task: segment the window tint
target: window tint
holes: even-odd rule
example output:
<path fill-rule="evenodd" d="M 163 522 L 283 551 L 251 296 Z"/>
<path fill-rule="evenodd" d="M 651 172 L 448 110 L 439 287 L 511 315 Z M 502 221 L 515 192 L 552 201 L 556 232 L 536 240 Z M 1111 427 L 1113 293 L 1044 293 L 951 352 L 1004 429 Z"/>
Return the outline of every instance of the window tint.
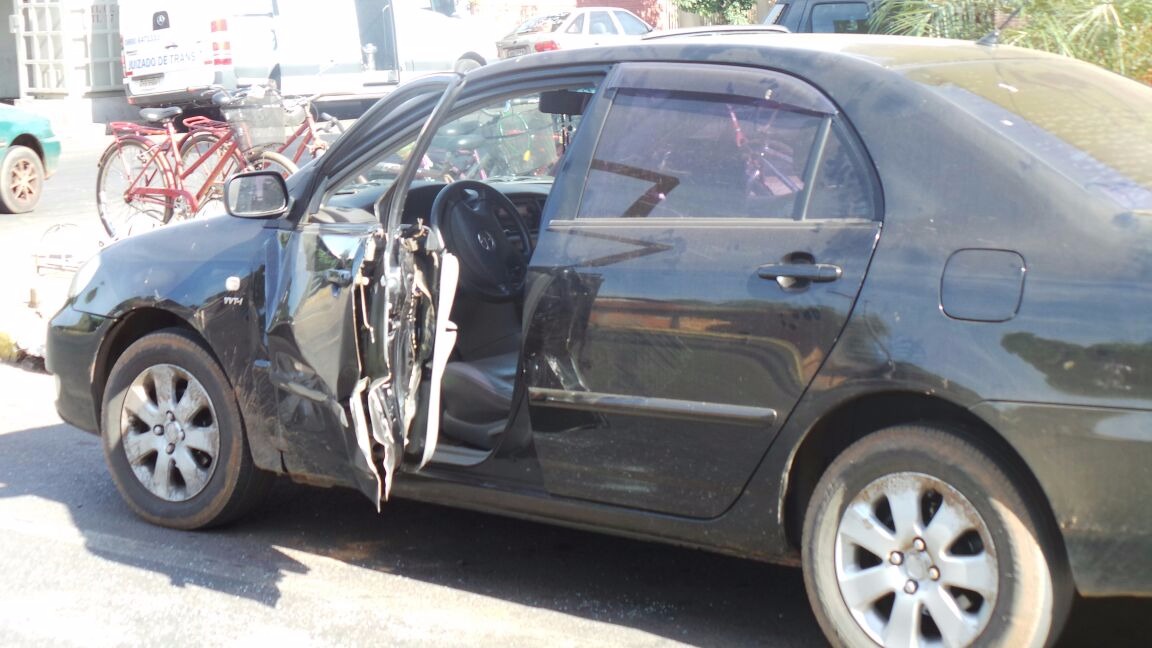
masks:
<path fill-rule="evenodd" d="M 850 3 L 826 3 L 814 5 L 811 12 L 811 31 L 818 33 L 868 33 L 869 12 L 867 4 L 860 2 Z"/>
<path fill-rule="evenodd" d="M 578 34 L 583 33 L 585 16 L 582 13 L 575 18 L 570 26 L 566 29 L 566 33 Z"/>
<path fill-rule="evenodd" d="M 652 30 L 647 24 L 630 13 L 623 11 L 616 11 L 615 14 L 625 34 L 630 35 L 642 35 Z"/>
<path fill-rule="evenodd" d="M 805 214 L 805 219 L 836 219 L 840 218 L 872 220 L 876 218 L 876 208 L 872 180 L 868 164 L 856 147 L 850 145 L 852 139 L 838 127 L 834 127 L 825 144 L 822 163 L 816 172 L 812 182 L 811 198 Z"/>
<path fill-rule="evenodd" d="M 608 12 L 600 11 L 595 11 L 590 14 L 590 28 L 589 33 L 593 35 L 610 34 L 616 34 L 617 30 Z"/>
<path fill-rule="evenodd" d="M 578 217 L 725 218 L 873 218 L 871 182 L 862 158 L 842 142 L 841 131 L 829 127 L 835 117 L 763 99 L 680 91 L 620 89 L 615 98 L 592 162 Z M 809 169 L 810 161 L 823 144 L 822 170 Z M 813 191 L 805 214 L 805 178 L 812 177 Z"/>

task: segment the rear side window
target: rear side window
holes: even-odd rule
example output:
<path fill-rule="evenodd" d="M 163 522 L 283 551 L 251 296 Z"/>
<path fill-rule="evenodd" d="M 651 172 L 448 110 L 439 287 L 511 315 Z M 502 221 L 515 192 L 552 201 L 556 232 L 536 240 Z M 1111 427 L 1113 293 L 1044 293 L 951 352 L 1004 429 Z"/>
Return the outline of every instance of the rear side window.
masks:
<path fill-rule="evenodd" d="M 580 218 L 691 218 L 874 219 L 876 215 L 872 177 L 869 165 L 830 106 L 812 100 L 814 91 L 793 78 L 762 73 L 776 78 L 774 87 L 740 94 L 659 88 L 618 88 L 592 161 L 578 214 Z"/>
<path fill-rule="evenodd" d="M 567 33 L 578 34 L 583 33 L 585 16 L 582 14 L 576 17 L 571 24 L 565 31 Z"/>
<path fill-rule="evenodd" d="M 623 11 L 614 11 L 615 15 L 626 35 L 642 35 L 652 30 L 647 24 L 630 13 Z"/>
<path fill-rule="evenodd" d="M 590 14 L 590 24 L 589 33 L 593 35 L 610 34 L 616 34 L 617 30 L 608 12 L 600 11 L 595 11 Z"/>
<path fill-rule="evenodd" d="M 867 4 L 859 2 L 849 3 L 825 3 L 814 5 L 811 11 L 811 18 L 810 31 L 816 33 L 868 33 L 869 12 Z"/>

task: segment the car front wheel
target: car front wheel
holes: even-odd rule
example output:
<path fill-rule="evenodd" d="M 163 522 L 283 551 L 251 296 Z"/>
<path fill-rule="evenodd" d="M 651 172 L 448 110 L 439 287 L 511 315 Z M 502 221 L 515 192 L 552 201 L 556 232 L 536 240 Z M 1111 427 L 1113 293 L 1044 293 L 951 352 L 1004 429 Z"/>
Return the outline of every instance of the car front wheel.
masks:
<path fill-rule="evenodd" d="M 811 604 L 825 633 L 835 644 L 849 646 L 968 646 L 974 644 L 1004 646 L 1045 646 L 1057 640 L 1073 595 L 1070 578 L 1053 526 L 1040 512 L 1046 504 L 1006 472 L 991 454 L 960 436 L 935 428 L 903 426 L 882 430 L 855 443 L 833 461 L 818 484 L 806 514 L 802 549 L 805 580 Z"/>
<path fill-rule="evenodd" d="M 273 477 L 253 465 L 235 397 L 221 368 L 200 344 L 183 331 L 171 330 L 150 334 L 131 345 L 117 361 L 109 377 L 104 399 L 102 434 L 106 459 L 116 486 L 127 503 L 139 516 L 155 524 L 178 529 L 193 529 L 222 524 L 239 517 L 261 501 Z"/>

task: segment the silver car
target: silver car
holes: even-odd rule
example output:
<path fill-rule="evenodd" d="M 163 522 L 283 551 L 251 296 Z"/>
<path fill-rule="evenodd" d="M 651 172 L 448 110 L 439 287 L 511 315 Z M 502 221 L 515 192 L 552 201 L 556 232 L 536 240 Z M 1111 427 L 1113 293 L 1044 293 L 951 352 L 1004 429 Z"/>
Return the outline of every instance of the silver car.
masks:
<path fill-rule="evenodd" d="M 497 42 L 498 54 L 501 59 L 537 52 L 619 43 L 634 39 L 652 31 L 652 27 L 634 14 L 624 9 L 612 7 L 592 7 L 568 10 L 536 16 L 523 22 L 509 34 Z"/>

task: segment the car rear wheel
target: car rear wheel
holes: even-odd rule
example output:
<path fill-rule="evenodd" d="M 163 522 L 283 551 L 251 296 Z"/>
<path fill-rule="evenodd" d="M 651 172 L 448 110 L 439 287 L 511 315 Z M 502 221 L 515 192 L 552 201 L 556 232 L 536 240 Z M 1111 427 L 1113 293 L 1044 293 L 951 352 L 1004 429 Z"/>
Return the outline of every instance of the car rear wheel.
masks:
<path fill-rule="evenodd" d="M 252 461 L 236 400 L 221 368 L 205 349 L 184 332 L 172 330 L 151 334 L 131 345 L 116 363 L 110 375 L 104 399 L 102 434 L 106 460 L 118 490 L 131 508 L 148 522 L 172 528 L 192 529 L 222 524 L 241 516 L 261 501 L 273 476 L 256 468 Z"/>
<path fill-rule="evenodd" d="M 29 212 L 35 208 L 41 198 L 45 174 L 43 165 L 37 153 L 28 147 L 16 145 L 9 148 L 0 164 L 0 176 L 3 180 L 0 190 L 0 208 L 3 212 L 12 214 Z"/>
<path fill-rule="evenodd" d="M 835 644 L 850 646 L 966 646 L 970 645 L 1041 646 L 1055 642 L 1071 604 L 1072 590 L 1065 559 L 1052 524 L 1040 513 L 1046 504 L 1009 474 L 992 455 L 964 438 L 936 428 L 901 426 L 880 431 L 855 443 L 833 461 L 818 484 L 806 514 L 802 549 L 805 581 L 812 606 L 825 633 Z"/>

